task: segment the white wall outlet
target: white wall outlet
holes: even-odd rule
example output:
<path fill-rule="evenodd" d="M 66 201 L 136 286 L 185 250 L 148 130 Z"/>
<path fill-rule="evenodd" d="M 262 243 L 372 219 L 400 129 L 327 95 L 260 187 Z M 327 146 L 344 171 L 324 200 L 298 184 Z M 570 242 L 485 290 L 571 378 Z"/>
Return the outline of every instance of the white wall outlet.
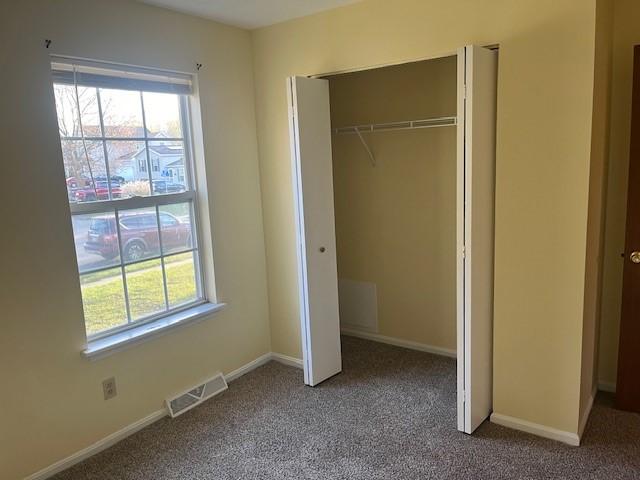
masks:
<path fill-rule="evenodd" d="M 108 400 L 116 396 L 117 394 L 116 384 L 115 377 L 112 377 L 107 379 L 102 382 L 104 398 L 104 400 Z"/>

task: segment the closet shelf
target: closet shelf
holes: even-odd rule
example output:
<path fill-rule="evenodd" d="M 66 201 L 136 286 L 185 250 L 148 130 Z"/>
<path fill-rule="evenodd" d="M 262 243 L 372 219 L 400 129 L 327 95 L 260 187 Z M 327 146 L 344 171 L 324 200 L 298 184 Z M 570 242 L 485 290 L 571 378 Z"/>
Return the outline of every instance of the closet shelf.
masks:
<path fill-rule="evenodd" d="M 376 124 L 350 126 L 334 128 L 333 132 L 337 134 L 358 134 L 366 132 L 391 131 L 396 130 L 405 130 L 453 126 L 457 125 L 457 117 L 452 116 L 441 117 L 417 120 L 413 120 Z"/>

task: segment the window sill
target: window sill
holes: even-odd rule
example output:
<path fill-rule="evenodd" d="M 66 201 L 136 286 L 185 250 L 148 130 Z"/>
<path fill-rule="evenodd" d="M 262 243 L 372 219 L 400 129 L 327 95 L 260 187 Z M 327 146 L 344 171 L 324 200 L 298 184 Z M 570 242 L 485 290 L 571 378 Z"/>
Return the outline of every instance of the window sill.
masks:
<path fill-rule="evenodd" d="M 87 347 L 82 353 L 83 357 L 93 360 L 99 359 L 126 348 L 132 345 L 137 344 L 152 338 L 163 335 L 176 328 L 193 323 L 221 310 L 227 305 L 223 303 L 219 304 L 205 303 L 188 309 L 178 312 L 148 323 L 98 339 L 88 341 Z"/>

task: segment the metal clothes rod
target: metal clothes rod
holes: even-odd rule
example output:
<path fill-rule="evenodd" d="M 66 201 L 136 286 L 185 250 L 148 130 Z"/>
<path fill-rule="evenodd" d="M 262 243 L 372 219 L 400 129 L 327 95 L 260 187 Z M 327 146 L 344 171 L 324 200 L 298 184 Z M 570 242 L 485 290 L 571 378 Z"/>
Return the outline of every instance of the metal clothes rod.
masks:
<path fill-rule="evenodd" d="M 396 130 L 404 130 L 452 126 L 457 125 L 457 117 L 452 116 L 440 117 L 425 119 L 376 124 L 350 126 L 334 128 L 333 132 L 337 134 L 358 134 L 366 132 L 391 131 Z"/>
<path fill-rule="evenodd" d="M 333 132 L 337 134 L 357 134 L 369 157 L 372 166 L 376 167 L 376 161 L 375 156 L 363 137 L 361 133 L 370 133 L 384 131 L 405 130 L 451 126 L 457 125 L 457 117 L 453 116 L 441 117 L 418 120 L 413 120 L 389 123 L 362 125 L 335 128 Z"/>

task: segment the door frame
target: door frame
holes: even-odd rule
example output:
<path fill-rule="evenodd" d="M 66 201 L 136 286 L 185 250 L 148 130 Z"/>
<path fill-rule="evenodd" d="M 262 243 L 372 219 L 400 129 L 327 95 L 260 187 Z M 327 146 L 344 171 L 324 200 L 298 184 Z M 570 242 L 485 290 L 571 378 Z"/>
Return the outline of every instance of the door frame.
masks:
<path fill-rule="evenodd" d="M 464 374 L 465 362 L 470 363 L 464 356 L 464 336 L 460 331 L 464 326 L 465 313 L 467 309 L 467 303 L 470 299 L 465 291 L 465 277 L 468 273 L 468 264 L 465 260 L 464 255 L 465 233 L 460 231 L 460 227 L 465 225 L 465 214 L 466 210 L 464 206 L 456 209 L 456 222 L 457 226 L 456 243 L 456 269 L 457 273 L 456 288 L 456 326 L 457 348 L 456 354 L 457 362 L 457 429 L 467 433 L 472 433 L 468 428 L 469 423 L 465 418 L 464 412 L 460 412 L 460 405 L 466 401 L 466 394 L 459 386 L 464 384 Z M 350 68 L 315 74 L 299 75 L 319 79 L 335 75 L 372 70 L 393 66 L 397 66 L 449 57 L 457 57 L 458 69 L 460 71 L 461 58 L 465 51 L 465 46 L 454 51 L 440 54 L 395 62 Z M 460 190 L 464 195 L 465 185 L 465 169 L 464 162 L 460 163 L 461 153 L 457 151 L 456 183 L 457 187 L 456 202 L 460 202 Z M 307 303 L 300 295 L 301 342 L 303 351 L 303 356 L 307 356 L 307 338 L 305 321 L 308 317 L 306 311 Z M 457 146 L 465 145 L 460 136 L 464 139 L 464 125 L 458 115 L 457 134 Z M 301 270 L 301 253 L 298 247 L 298 282 L 305 282 L 303 276 L 307 273 Z M 296 219 L 296 225 L 299 221 L 299 205 L 298 192 L 294 191 Z M 499 51 L 499 44 L 493 44 L 482 47 L 492 50 Z M 297 224 L 297 244 L 305 243 L 299 238 L 300 232 Z M 460 111 L 460 101 L 461 93 L 458 91 L 458 101 L 457 110 Z M 456 82 L 458 86 L 461 72 L 458 71 Z M 305 383 L 307 383 L 307 373 L 305 369 Z M 495 203 L 492 209 L 495 215 Z M 490 331 L 493 336 L 493 324 Z M 289 121 L 293 122 L 290 116 Z M 462 62 L 466 61 L 462 57 Z"/>
<path fill-rule="evenodd" d="M 640 136 L 634 135 L 634 131 L 640 131 L 640 45 L 635 45 L 633 53 L 632 84 L 632 98 L 630 128 L 630 141 L 628 175 L 627 208 L 625 220 L 625 241 L 623 259 L 622 289 L 616 391 L 615 406 L 622 410 L 640 412 L 640 386 L 636 380 L 640 366 L 640 357 L 637 352 L 637 340 L 640 336 L 640 325 L 637 321 L 637 316 L 640 311 L 640 302 L 632 288 L 640 283 L 640 265 L 633 263 L 631 259 L 632 254 L 640 251 L 640 227 L 636 221 L 640 208 L 640 189 L 636 186 L 640 178 Z"/>

